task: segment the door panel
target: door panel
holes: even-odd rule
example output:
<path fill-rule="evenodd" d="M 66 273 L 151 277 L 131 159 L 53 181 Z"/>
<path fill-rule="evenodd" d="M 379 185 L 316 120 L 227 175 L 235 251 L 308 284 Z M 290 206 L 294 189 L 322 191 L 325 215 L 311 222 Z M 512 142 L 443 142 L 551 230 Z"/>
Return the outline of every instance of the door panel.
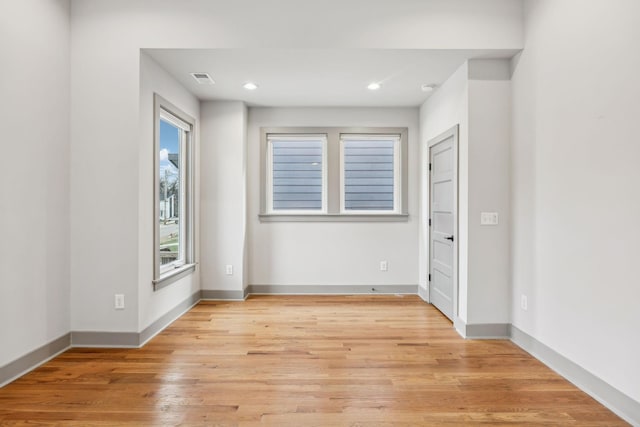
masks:
<path fill-rule="evenodd" d="M 430 217 L 431 221 L 429 242 L 430 246 L 430 268 L 429 297 L 431 303 L 450 319 L 454 316 L 455 285 L 456 277 L 455 270 L 457 263 L 456 256 L 457 252 L 456 241 L 456 187 L 455 166 L 456 162 L 454 146 L 456 135 L 455 131 L 451 136 L 445 138 L 429 147 L 430 163 Z"/>

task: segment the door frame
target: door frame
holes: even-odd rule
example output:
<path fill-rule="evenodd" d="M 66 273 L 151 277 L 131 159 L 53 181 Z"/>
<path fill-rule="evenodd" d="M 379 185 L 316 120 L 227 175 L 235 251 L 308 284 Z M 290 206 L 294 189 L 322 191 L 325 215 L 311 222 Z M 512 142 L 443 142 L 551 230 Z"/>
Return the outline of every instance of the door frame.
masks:
<path fill-rule="evenodd" d="M 453 233 L 454 237 L 453 246 L 453 305 L 452 320 L 455 327 L 459 319 L 459 311 L 458 294 L 459 286 L 458 275 L 459 266 L 458 262 L 459 256 L 459 225 L 458 221 L 459 201 L 458 197 L 459 191 L 459 157 L 458 153 L 459 139 L 459 125 L 457 124 L 451 128 L 431 139 L 427 143 L 427 192 L 428 202 L 427 221 L 430 221 L 431 211 L 431 171 L 429 166 L 431 162 L 431 151 L 432 147 L 450 138 L 453 138 L 453 177 L 454 181 L 453 190 Z M 431 275 L 431 258 L 432 238 L 431 225 L 427 223 L 428 230 L 427 249 L 427 274 Z M 427 302 L 431 303 L 431 283 L 427 275 Z"/>

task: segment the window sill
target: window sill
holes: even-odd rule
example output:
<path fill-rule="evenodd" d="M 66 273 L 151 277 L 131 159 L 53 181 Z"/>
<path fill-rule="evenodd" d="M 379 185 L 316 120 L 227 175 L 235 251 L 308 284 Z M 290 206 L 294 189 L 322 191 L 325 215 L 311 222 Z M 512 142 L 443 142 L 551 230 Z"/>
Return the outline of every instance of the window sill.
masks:
<path fill-rule="evenodd" d="M 172 270 L 166 272 L 158 279 L 152 281 L 155 292 L 156 291 L 165 287 L 171 284 L 195 271 L 196 266 L 195 262 L 190 264 L 186 264 Z"/>
<path fill-rule="evenodd" d="M 407 222 L 409 218 L 409 214 L 260 214 L 259 217 L 260 222 Z"/>

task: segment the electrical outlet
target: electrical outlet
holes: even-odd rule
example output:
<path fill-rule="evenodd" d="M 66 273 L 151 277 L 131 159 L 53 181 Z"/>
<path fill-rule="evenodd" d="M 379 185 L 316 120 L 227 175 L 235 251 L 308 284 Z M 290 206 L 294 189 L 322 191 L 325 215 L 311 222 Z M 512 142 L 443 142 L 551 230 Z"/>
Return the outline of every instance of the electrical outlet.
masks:
<path fill-rule="evenodd" d="M 226 275 L 233 275 L 233 265 L 226 265 L 225 267 L 225 271 Z"/>
<path fill-rule="evenodd" d="M 125 306 L 124 294 L 115 294 L 114 303 L 114 308 L 117 310 L 122 310 L 126 307 Z"/>
<path fill-rule="evenodd" d="M 386 261 L 380 261 L 380 271 L 388 271 L 388 262 Z"/>
<path fill-rule="evenodd" d="M 526 295 L 522 294 L 521 297 L 521 308 L 526 311 L 528 310 L 528 299 Z"/>

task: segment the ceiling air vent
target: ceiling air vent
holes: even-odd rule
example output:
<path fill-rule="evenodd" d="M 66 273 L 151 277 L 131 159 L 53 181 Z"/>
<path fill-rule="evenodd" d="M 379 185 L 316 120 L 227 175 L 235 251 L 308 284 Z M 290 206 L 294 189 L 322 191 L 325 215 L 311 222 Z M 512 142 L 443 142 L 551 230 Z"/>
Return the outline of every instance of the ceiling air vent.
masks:
<path fill-rule="evenodd" d="M 208 73 L 190 73 L 196 81 L 200 84 L 210 84 L 210 85 L 215 83 L 214 81 Z"/>

